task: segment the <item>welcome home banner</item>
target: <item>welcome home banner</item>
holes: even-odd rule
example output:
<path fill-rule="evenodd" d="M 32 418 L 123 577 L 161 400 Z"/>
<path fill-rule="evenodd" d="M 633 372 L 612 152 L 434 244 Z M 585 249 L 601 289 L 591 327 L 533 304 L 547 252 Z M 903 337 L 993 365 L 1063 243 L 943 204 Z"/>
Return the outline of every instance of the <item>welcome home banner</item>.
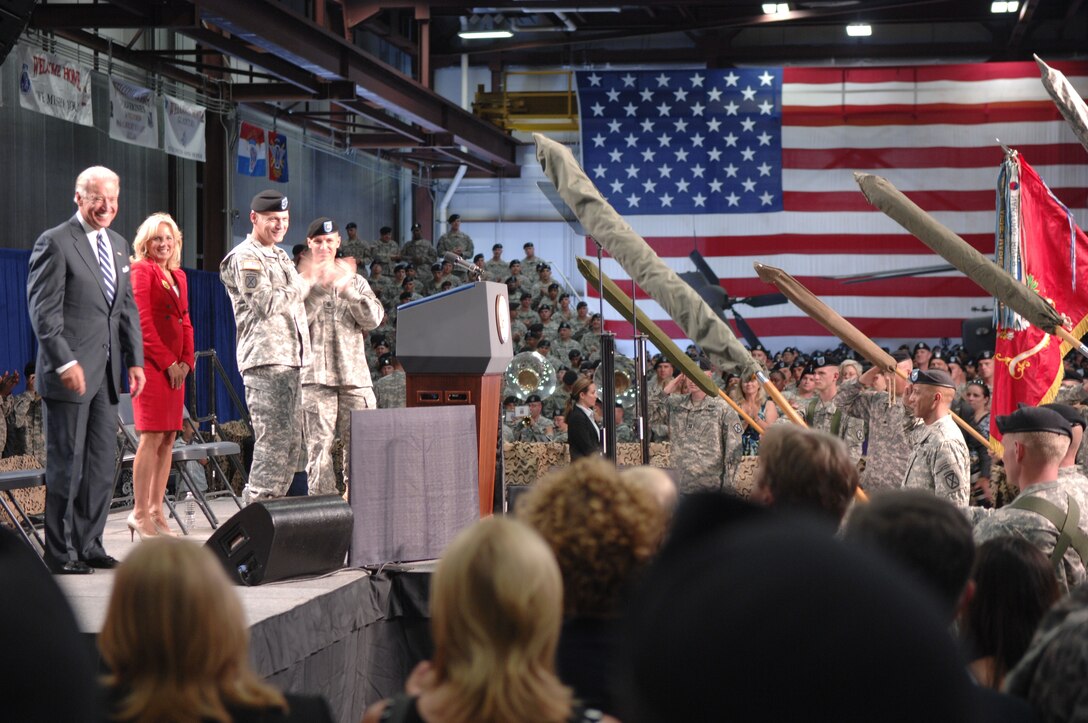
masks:
<path fill-rule="evenodd" d="M 19 76 L 19 89 L 20 105 L 26 109 L 85 126 L 93 126 L 91 87 L 91 68 L 66 61 L 55 55 L 20 43 L 16 56 L 20 65 Z"/>

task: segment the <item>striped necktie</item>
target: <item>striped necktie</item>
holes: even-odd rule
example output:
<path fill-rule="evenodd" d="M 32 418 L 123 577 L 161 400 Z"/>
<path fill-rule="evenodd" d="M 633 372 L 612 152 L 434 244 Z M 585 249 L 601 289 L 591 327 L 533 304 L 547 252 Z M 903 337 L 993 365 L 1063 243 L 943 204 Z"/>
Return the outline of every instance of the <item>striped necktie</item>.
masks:
<path fill-rule="evenodd" d="M 108 304 L 112 305 L 115 295 L 115 273 L 108 243 L 103 232 L 99 231 L 97 235 L 97 253 L 98 263 L 102 272 L 106 292 L 105 296 Z"/>

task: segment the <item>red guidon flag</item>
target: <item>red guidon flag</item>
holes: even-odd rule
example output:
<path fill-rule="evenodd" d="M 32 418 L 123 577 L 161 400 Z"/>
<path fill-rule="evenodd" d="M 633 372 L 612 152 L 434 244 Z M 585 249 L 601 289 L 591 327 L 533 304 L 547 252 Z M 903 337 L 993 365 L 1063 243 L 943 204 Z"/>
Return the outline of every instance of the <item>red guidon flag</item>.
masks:
<path fill-rule="evenodd" d="M 1012 151 L 1007 155 L 999 176 L 996 262 L 1012 275 L 1033 289 L 1072 323 L 1072 335 L 1078 339 L 1088 331 L 1088 237 L 1077 225 L 1071 213 L 1019 153 Z M 998 303 L 996 310 L 997 336 L 991 410 L 991 437 L 1001 439 L 995 421 L 997 416 L 1012 413 L 1019 404 L 1038 405 L 1053 401 L 1063 379 L 1063 357 L 1070 349 L 1068 344 L 1027 323 L 1010 309 Z"/>

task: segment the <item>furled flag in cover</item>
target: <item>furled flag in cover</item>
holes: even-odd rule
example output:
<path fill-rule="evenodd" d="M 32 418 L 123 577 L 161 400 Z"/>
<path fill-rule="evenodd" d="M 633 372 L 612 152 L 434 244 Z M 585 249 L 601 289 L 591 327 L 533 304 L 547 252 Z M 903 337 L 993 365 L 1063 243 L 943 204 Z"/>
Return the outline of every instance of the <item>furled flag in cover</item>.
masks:
<path fill-rule="evenodd" d="M 1068 208 L 1054 195 L 1021 154 L 1013 151 L 1008 154 L 999 174 L 996 262 L 1012 275 L 1037 292 L 1070 320 L 1072 335 L 1078 338 L 1088 332 L 1088 237 L 1077 225 Z M 995 310 L 997 335 L 991 409 L 991 437 L 1001 439 L 994 420 L 1015 410 L 1020 403 L 1036 405 L 1053 401 L 1063 379 L 1063 357 L 1069 350 L 1069 344 L 1025 322 L 1016 313 L 999 303 Z"/>
<path fill-rule="evenodd" d="M 288 168 L 287 140 L 286 136 L 275 131 L 268 131 L 268 173 L 269 180 L 282 183 L 286 183 L 289 179 Z"/>
<path fill-rule="evenodd" d="M 243 121 L 240 125 L 237 147 L 238 151 L 238 174 L 247 176 L 263 177 L 267 175 L 266 164 L 265 131 L 261 128 Z"/>

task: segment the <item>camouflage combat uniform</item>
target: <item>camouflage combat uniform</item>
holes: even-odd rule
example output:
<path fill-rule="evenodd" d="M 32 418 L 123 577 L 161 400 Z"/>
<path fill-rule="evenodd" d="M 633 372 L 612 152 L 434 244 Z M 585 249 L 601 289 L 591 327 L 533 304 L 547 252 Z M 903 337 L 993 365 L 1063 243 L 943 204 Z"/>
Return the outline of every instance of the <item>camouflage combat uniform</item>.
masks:
<path fill-rule="evenodd" d="M 378 408 L 404 408 L 406 404 L 406 375 L 404 371 L 395 370 L 390 374 L 374 381 L 374 390 L 377 400 Z"/>
<path fill-rule="evenodd" d="M 406 242 L 401 249 L 400 253 L 402 260 L 409 261 L 419 269 L 429 269 L 432 264 L 436 262 L 437 258 L 436 250 L 429 240 L 425 239 L 420 239 Z"/>
<path fill-rule="evenodd" d="M 504 283 L 506 279 L 511 275 L 508 262 L 502 261 L 497 261 L 491 259 L 485 262 L 484 268 L 491 280 Z"/>
<path fill-rule="evenodd" d="M 400 246 L 396 241 L 392 240 L 385 242 L 379 240 L 372 243 L 371 259 L 381 261 L 386 268 L 389 268 L 393 261 L 393 256 L 400 256 Z"/>
<path fill-rule="evenodd" d="M 552 442 L 555 432 L 553 423 L 542 415 L 532 424 L 525 424 L 521 421 L 516 422 L 513 426 L 513 435 L 514 441 L 525 442 Z"/>
<path fill-rule="evenodd" d="M 732 487 L 732 477 L 741 458 L 741 445 L 742 426 L 738 414 L 720 398 L 707 396 L 695 403 L 689 394 L 650 398 L 650 424 L 668 424 L 671 442 L 670 458 L 680 477 L 678 487 L 681 493 L 723 489 Z"/>
<path fill-rule="evenodd" d="M 7 438 L 5 456 L 29 455 L 36 459 L 44 467 L 46 453 L 42 412 L 42 399 L 37 392 L 28 390 L 12 398 L 6 417 L 7 425 Z"/>
<path fill-rule="evenodd" d="M 912 440 L 914 448 L 908 462 L 903 484 L 907 488 L 919 488 L 933 491 L 937 497 L 946 499 L 959 507 L 968 507 L 970 493 L 969 453 L 965 441 L 951 415 L 946 415 L 933 423 L 917 430 Z"/>
<path fill-rule="evenodd" d="M 646 394 L 649 404 L 653 404 L 655 399 L 660 403 L 664 403 L 664 400 L 669 396 L 664 391 L 664 387 L 660 382 L 656 374 L 654 374 L 648 378 Z M 651 434 L 651 441 L 664 442 L 669 440 L 669 431 L 667 422 L 663 423 L 656 423 L 651 420 L 648 421 Z"/>
<path fill-rule="evenodd" d="M 266 247 L 250 236 L 226 255 L 221 264 L 220 277 L 231 300 L 237 328 L 237 362 L 244 384 L 246 401 L 255 435 L 252 466 L 249 481 L 243 493 L 246 502 L 284 496 L 299 465 L 302 449 L 300 369 L 310 362 L 311 352 L 304 299 L 310 292 L 309 284 L 299 276 L 287 254 L 276 246 Z"/>
<path fill-rule="evenodd" d="M 451 231 L 442 235 L 439 239 L 437 245 L 437 251 L 439 256 L 443 256 L 448 252 L 453 252 L 470 261 L 475 254 L 474 244 L 470 236 L 462 231 Z"/>
<path fill-rule="evenodd" d="M 617 424 L 615 434 L 617 443 L 636 443 L 640 441 L 632 425 L 625 422 L 618 425 Z"/>
<path fill-rule="evenodd" d="M 346 237 L 341 242 L 340 250 L 344 256 L 354 258 L 357 263 L 357 272 L 365 275 L 366 271 L 364 264 L 365 259 L 373 260 L 370 249 L 366 241 L 358 238 L 353 240 Z"/>
<path fill-rule="evenodd" d="M 1049 557 L 1054 551 L 1060 531 L 1045 517 L 1033 511 L 1012 506 L 1007 506 L 994 510 L 970 508 L 975 521 L 974 536 L 977 544 L 1002 536 L 1015 536 L 1028 540 Z M 1032 485 L 1021 492 L 1017 499 L 1035 497 L 1050 502 L 1065 514 L 1068 508 L 1068 496 L 1077 497 L 1061 480 Z M 1085 564 L 1071 544 L 1063 557 L 1063 564 L 1054 568 L 1062 593 L 1084 581 L 1086 576 Z M 1081 510 L 1079 528 L 1088 531 L 1088 512 L 1078 500 Z"/>
<path fill-rule="evenodd" d="M 911 454 L 910 433 L 920 422 L 902 403 L 900 398 L 890 407 L 888 392 L 866 390 L 854 379 L 841 385 L 835 399 L 836 403 L 851 417 L 867 422 L 869 438 L 865 469 L 862 475 L 861 486 L 868 491 L 883 488 L 898 488 L 902 486 Z"/>
<path fill-rule="evenodd" d="M 849 415 L 837 403 L 835 398 L 825 402 L 817 395 L 801 408 L 805 420 L 809 426 L 837 437 L 846 444 L 851 460 L 856 463 L 862 456 L 866 434 L 864 421 Z"/>
<path fill-rule="evenodd" d="M 385 313 L 381 303 L 365 279 L 356 277 L 351 285 L 340 291 L 315 284 L 306 301 L 306 308 L 312 353 L 311 363 L 302 371 L 302 400 L 306 433 L 308 486 L 310 495 L 336 494 L 338 490 L 333 461 L 333 452 L 337 436 L 343 441 L 346 450 L 350 450 L 349 429 L 351 410 L 377 408 L 366 358 L 367 334 L 381 323 Z M 349 469 L 349 459 L 346 451 L 344 469 Z"/>

